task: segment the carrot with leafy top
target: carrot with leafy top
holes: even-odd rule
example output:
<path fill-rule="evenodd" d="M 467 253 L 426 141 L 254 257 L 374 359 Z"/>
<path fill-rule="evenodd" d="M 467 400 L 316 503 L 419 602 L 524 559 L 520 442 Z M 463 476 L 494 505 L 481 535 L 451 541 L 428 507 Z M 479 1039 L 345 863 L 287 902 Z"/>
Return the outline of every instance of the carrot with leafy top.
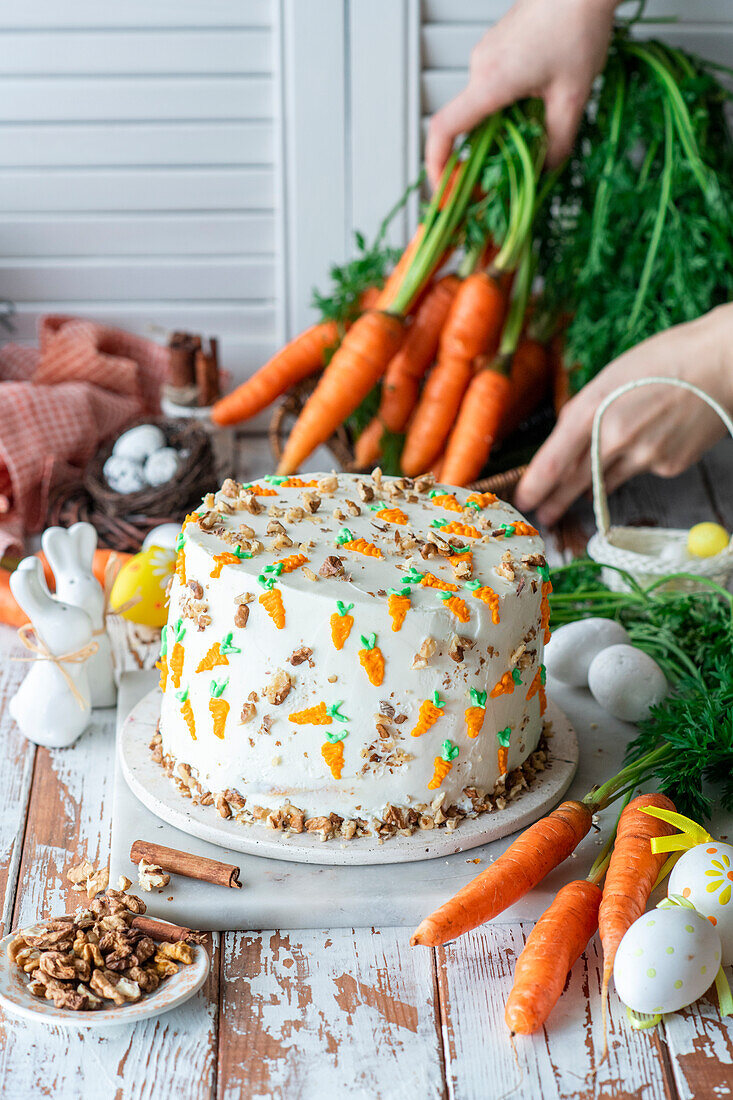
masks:
<path fill-rule="evenodd" d="M 392 620 L 392 628 L 393 632 L 398 632 L 401 628 L 404 622 L 407 612 L 411 606 L 411 591 L 409 587 L 405 587 L 400 589 L 391 589 L 388 598 L 388 612 Z"/>
<path fill-rule="evenodd" d="M 468 738 L 475 739 L 481 731 L 485 717 L 487 696 L 486 691 L 480 691 L 471 687 L 470 692 L 471 705 L 465 710 L 466 730 Z"/>
<path fill-rule="evenodd" d="M 273 587 L 264 593 L 259 597 L 259 601 L 265 609 L 278 629 L 283 629 L 285 626 L 285 612 L 282 595 L 279 589 Z"/>
<path fill-rule="evenodd" d="M 344 751 L 343 740 L 339 740 L 334 742 L 330 741 L 325 742 L 321 748 L 321 754 L 335 779 L 340 779 L 344 764 Z"/>
<path fill-rule="evenodd" d="M 373 633 L 368 636 L 361 635 L 361 640 L 363 647 L 359 652 L 360 663 L 364 668 L 371 683 L 376 686 L 380 686 L 383 682 L 385 667 L 385 660 L 382 652 L 377 643 L 377 635 Z"/>
<path fill-rule="evenodd" d="M 428 789 L 433 790 L 437 789 L 441 786 L 443 781 L 452 769 L 453 761 L 459 754 L 459 748 L 449 740 L 445 740 L 442 744 L 441 749 L 441 755 L 434 757 L 434 771 L 431 780 L 428 784 Z"/>
<path fill-rule="evenodd" d="M 161 633 L 161 642 L 159 659 L 156 665 L 160 672 L 160 680 L 159 684 L 161 691 L 165 692 L 169 670 L 167 656 L 167 626 L 164 626 Z"/>
<path fill-rule="evenodd" d="M 432 700 L 425 700 L 421 703 L 418 714 L 418 720 L 411 732 L 411 736 L 416 737 L 421 736 L 429 730 L 445 713 L 444 709 L 445 703 L 440 697 L 439 692 L 435 691 Z"/>
<path fill-rule="evenodd" d="M 456 937 L 493 918 L 517 901 L 536 885 L 555 867 L 566 859 L 590 830 L 594 808 L 582 802 L 565 801 L 550 814 L 527 829 L 485 870 L 419 925 L 410 941 L 412 945 L 436 946 Z"/>
<path fill-rule="evenodd" d="M 354 618 L 350 613 L 354 606 L 353 603 L 347 604 L 341 601 L 337 601 L 337 611 L 332 614 L 330 618 L 331 635 L 334 646 L 337 650 L 342 650 L 345 642 L 348 638 L 354 623 Z"/>
<path fill-rule="evenodd" d="M 289 721 L 296 724 L 330 725 L 335 720 L 342 722 L 347 722 L 348 718 L 340 714 L 341 701 L 330 705 L 322 701 L 313 706 L 297 712 L 292 712 L 289 716 Z"/>
<path fill-rule="evenodd" d="M 210 691 L 209 709 L 213 720 L 213 732 L 216 737 L 223 740 L 226 721 L 230 708 L 230 703 L 221 697 L 228 686 L 228 678 L 219 683 L 215 680 L 211 680 Z"/>
<path fill-rule="evenodd" d="M 173 627 L 174 633 L 174 644 L 168 662 L 172 683 L 175 688 L 180 688 L 185 652 L 182 642 L 186 632 L 186 630 L 182 623 L 182 619 L 178 619 Z"/>
<path fill-rule="evenodd" d="M 182 691 L 176 693 L 176 697 L 181 704 L 180 712 L 185 721 L 192 739 L 196 741 L 195 717 L 191 701 L 189 697 L 189 690 L 188 687 Z"/>
<path fill-rule="evenodd" d="M 498 745 L 497 754 L 497 760 L 499 776 L 503 776 L 507 774 L 508 768 L 508 757 L 512 728 L 508 726 L 497 732 L 496 737 Z"/>

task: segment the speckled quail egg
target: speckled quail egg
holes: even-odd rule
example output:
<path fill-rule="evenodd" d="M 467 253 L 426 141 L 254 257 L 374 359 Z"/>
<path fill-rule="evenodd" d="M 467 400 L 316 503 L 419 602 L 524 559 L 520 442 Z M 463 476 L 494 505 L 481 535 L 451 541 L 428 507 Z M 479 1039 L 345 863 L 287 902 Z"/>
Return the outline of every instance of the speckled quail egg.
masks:
<path fill-rule="evenodd" d="M 620 944 L 614 961 L 614 981 L 621 1001 L 637 1013 L 664 1013 L 676 1011 L 690 1004 L 702 996 L 714 981 L 721 962 L 721 947 L 719 935 L 712 924 L 694 910 L 684 907 L 673 906 L 647 912 L 630 926 Z"/>
<path fill-rule="evenodd" d="M 144 479 L 142 466 L 137 462 L 127 457 L 119 455 L 113 453 L 105 462 L 103 468 L 103 474 L 110 488 L 114 491 L 123 495 L 139 491 L 145 487 L 146 483 Z"/>
<path fill-rule="evenodd" d="M 723 965 L 733 964 L 733 845 L 717 841 L 710 841 L 695 846 L 684 853 L 674 867 L 669 878 L 668 893 L 682 896 L 690 901 L 698 911 L 715 926 L 721 941 Z"/>
<path fill-rule="evenodd" d="M 143 424 L 132 428 L 122 434 L 116 441 L 113 448 L 113 454 L 130 459 L 143 464 L 152 453 L 166 447 L 166 436 L 158 426 L 150 424 Z"/>
<path fill-rule="evenodd" d="M 588 671 L 588 685 L 596 701 L 613 716 L 632 723 L 637 723 L 647 716 L 650 708 L 659 703 L 666 697 L 668 690 L 666 678 L 660 666 L 647 654 L 632 645 L 618 644 L 604 649 L 595 656 Z"/>
<path fill-rule="evenodd" d="M 163 447 L 150 455 L 144 465 L 144 477 L 149 486 L 158 486 L 164 484 L 174 478 L 179 468 L 179 454 L 174 448 Z"/>
<path fill-rule="evenodd" d="M 553 631 L 551 639 L 545 650 L 545 663 L 548 673 L 558 680 L 572 686 L 588 686 L 588 671 L 592 660 L 600 651 L 614 644 L 629 642 L 629 637 L 624 627 L 613 619 L 594 617 L 566 624 Z"/>

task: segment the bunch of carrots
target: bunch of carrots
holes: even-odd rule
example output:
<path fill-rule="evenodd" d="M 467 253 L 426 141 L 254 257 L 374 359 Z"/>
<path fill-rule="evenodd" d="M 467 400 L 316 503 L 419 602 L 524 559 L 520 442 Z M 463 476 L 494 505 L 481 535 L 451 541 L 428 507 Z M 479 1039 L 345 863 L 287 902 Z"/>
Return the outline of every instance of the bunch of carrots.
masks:
<path fill-rule="evenodd" d="M 355 467 L 368 469 L 381 459 L 388 441 L 399 441 L 401 471 L 411 477 L 430 469 L 444 482 L 465 486 L 476 478 L 489 457 L 494 442 L 508 436 L 539 404 L 550 386 L 550 357 L 543 343 L 529 335 L 526 316 L 534 269 L 531 227 L 547 186 L 539 187 L 545 148 L 544 131 L 529 104 L 492 115 L 473 131 L 448 162 L 441 181 L 413 237 L 386 278 L 349 296 L 350 311 L 338 317 L 328 316 L 296 337 L 245 383 L 214 406 L 213 421 L 227 426 L 253 417 L 297 383 L 320 373 L 317 384 L 290 433 L 278 470 L 281 475 L 295 472 L 364 403 L 375 410 L 355 441 Z M 446 270 L 455 255 L 460 256 L 456 270 Z"/>

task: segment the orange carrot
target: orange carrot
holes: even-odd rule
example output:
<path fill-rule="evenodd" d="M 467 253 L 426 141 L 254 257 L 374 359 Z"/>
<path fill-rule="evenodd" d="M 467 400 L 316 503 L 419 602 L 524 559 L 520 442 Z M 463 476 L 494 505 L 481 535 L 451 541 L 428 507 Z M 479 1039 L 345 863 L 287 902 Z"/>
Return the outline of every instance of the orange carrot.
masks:
<path fill-rule="evenodd" d="M 233 644 L 233 632 L 229 632 L 224 638 L 221 643 L 215 642 L 209 649 L 196 668 L 195 672 L 209 671 L 218 666 L 229 664 L 227 653 L 241 653 L 241 650 Z"/>
<path fill-rule="evenodd" d="M 385 661 L 382 651 L 376 643 L 377 638 L 375 633 L 368 636 L 362 635 L 361 639 L 363 647 L 359 652 L 360 663 L 364 668 L 371 683 L 376 686 L 380 686 L 383 682 L 385 667 Z"/>
<path fill-rule="evenodd" d="M 488 586 L 483 585 L 477 580 L 470 580 L 465 583 L 464 587 L 472 592 L 473 596 L 488 605 L 491 611 L 493 624 L 498 626 L 500 622 L 499 611 L 499 598 L 496 592 Z"/>
<path fill-rule="evenodd" d="M 430 525 L 440 529 L 442 535 L 448 535 L 453 534 L 464 537 L 476 538 L 477 539 L 481 537 L 481 533 L 475 526 L 455 521 L 447 522 L 436 520 Z"/>
<path fill-rule="evenodd" d="M 393 632 L 398 632 L 401 628 L 404 622 L 407 611 L 411 608 L 410 591 L 409 587 L 407 588 L 390 590 L 388 601 L 388 612 L 392 620 L 392 628 Z"/>
<path fill-rule="evenodd" d="M 338 544 L 341 548 L 362 554 L 369 557 L 382 558 L 384 553 L 379 548 L 362 537 L 358 538 L 348 537 L 344 539 L 339 538 Z M 352 534 L 346 529 L 342 529 L 350 536 Z"/>
<path fill-rule="evenodd" d="M 382 375 L 401 342 L 403 331 L 402 319 L 394 315 L 375 310 L 362 314 L 347 332 L 299 417 L 288 438 L 277 472 L 283 474 L 293 473 L 320 443 L 324 443 L 372 388 Z"/>
<path fill-rule="evenodd" d="M 187 687 L 185 690 L 176 693 L 176 697 L 181 703 L 180 712 L 185 721 L 192 739 L 196 741 L 195 719 L 192 704 L 189 698 L 189 691 Z"/>
<path fill-rule="evenodd" d="M 433 504 L 446 510 L 461 512 L 463 511 L 463 507 L 454 494 L 450 494 L 437 490 L 432 490 L 429 495 Z"/>
<path fill-rule="evenodd" d="M 354 447 L 354 460 L 356 469 L 368 470 L 378 463 L 382 453 L 382 440 L 384 432 L 384 425 L 376 415 L 357 438 Z"/>
<path fill-rule="evenodd" d="M 230 708 L 230 704 L 221 697 L 228 684 L 228 678 L 219 683 L 214 680 L 211 681 L 210 690 L 211 697 L 209 703 L 209 709 L 213 719 L 213 732 L 216 737 L 223 740 L 226 721 Z"/>
<path fill-rule="evenodd" d="M 469 550 L 456 553 L 451 555 L 449 562 L 456 575 L 463 575 L 463 571 L 459 571 L 459 566 L 463 563 L 467 563 L 468 567 L 468 574 L 469 578 L 473 567 L 473 552 Z"/>
<path fill-rule="evenodd" d="M 175 570 L 174 571 L 179 580 L 181 585 L 186 585 L 185 551 L 182 545 L 178 550 L 176 556 Z"/>
<path fill-rule="evenodd" d="M 437 351 L 441 331 L 460 284 L 458 278 L 451 274 L 440 279 L 430 286 L 419 303 L 402 345 L 390 362 L 385 373 L 377 419 L 381 426 L 393 432 L 402 432 L 417 401 L 420 382 L 434 358 Z"/>
<path fill-rule="evenodd" d="M 447 592 L 439 592 L 439 598 L 443 601 L 444 605 L 461 623 L 467 623 L 470 619 L 470 611 L 464 600 Z"/>
<path fill-rule="evenodd" d="M 184 649 L 182 642 L 186 631 L 182 624 L 182 619 L 179 619 L 174 626 L 174 645 L 168 662 L 171 675 L 171 682 L 175 688 L 180 688 L 184 659 Z"/>
<path fill-rule="evenodd" d="M 212 556 L 215 564 L 214 569 L 209 576 L 215 579 L 219 578 L 224 565 L 233 564 L 240 564 L 246 558 L 251 558 L 251 553 L 243 551 L 238 546 L 235 552 L 223 552 Z"/>
<path fill-rule="evenodd" d="M 442 750 L 441 755 L 434 758 L 434 770 L 432 778 L 428 785 L 428 789 L 433 790 L 438 789 L 452 768 L 452 763 L 459 753 L 459 748 L 453 744 L 449 739 L 442 743 Z"/>
<path fill-rule="evenodd" d="M 326 741 L 321 748 L 321 753 L 324 760 L 331 771 L 332 775 L 335 779 L 340 779 L 344 763 L 344 755 L 343 740 L 335 742 Z"/>
<path fill-rule="evenodd" d="M 322 367 L 324 352 L 338 343 L 339 331 L 336 321 L 327 321 L 312 325 L 279 351 L 249 379 L 215 404 L 210 414 L 215 423 L 222 426 L 235 424 L 252 417 L 270 405 L 275 399 L 302 379 L 314 373 Z"/>
<path fill-rule="evenodd" d="M 643 914 L 657 876 L 667 858 L 667 853 L 653 854 L 649 841 L 654 837 L 669 835 L 675 831 L 674 827 L 659 819 L 643 813 L 641 808 L 649 806 L 675 812 L 675 807 L 671 800 L 663 794 L 643 794 L 631 801 L 622 812 L 618 823 L 616 839 L 606 876 L 598 923 L 604 958 L 603 987 L 604 1002 L 618 946 L 629 927 Z"/>
<path fill-rule="evenodd" d="M 522 683 L 520 673 L 518 669 L 514 668 L 515 669 L 506 671 L 490 693 L 490 698 L 496 698 L 502 695 L 512 695 L 516 685 Z"/>
<path fill-rule="evenodd" d="M 467 505 L 474 505 L 480 510 L 482 510 L 491 504 L 496 502 L 499 498 L 493 492 L 474 492 L 469 494 L 466 500 Z"/>
<path fill-rule="evenodd" d="M 399 508 L 395 507 L 390 509 L 383 509 L 375 513 L 375 518 L 389 523 L 393 523 L 399 525 L 403 525 L 407 523 L 408 519 L 407 515 Z"/>
<path fill-rule="evenodd" d="M 507 727 L 497 732 L 496 736 L 498 745 L 497 755 L 498 769 L 500 776 L 506 775 L 508 770 L 508 756 L 511 734 L 511 727 Z"/>
<path fill-rule="evenodd" d="M 485 710 L 487 698 L 487 693 L 471 687 L 470 692 L 470 697 L 473 704 L 465 710 L 466 728 L 468 738 L 476 738 L 481 731 L 485 717 Z"/>
<path fill-rule="evenodd" d="M 354 623 L 354 617 L 349 613 L 353 608 L 353 603 L 347 605 L 341 601 L 337 601 L 337 611 L 332 614 L 330 618 L 331 634 L 334 647 L 338 650 L 342 649 L 349 635 Z"/>
<path fill-rule="evenodd" d="M 602 895 L 600 887 L 587 880 L 572 881 L 561 889 L 552 903 L 536 923 L 516 963 L 513 987 L 505 1007 L 505 1021 L 512 1034 L 531 1034 L 542 1026 L 562 993 L 568 973 L 586 947 L 598 924 L 598 913 Z"/>
<path fill-rule="evenodd" d="M 276 588 L 272 588 L 264 593 L 259 597 L 259 601 L 265 609 L 278 629 L 283 629 L 285 626 L 285 612 L 281 591 Z"/>
<path fill-rule="evenodd" d="M 565 860 L 590 830 L 593 810 L 583 802 L 565 801 L 550 814 L 527 829 L 484 871 L 435 912 L 421 923 L 411 938 L 411 945 L 436 946 L 454 938 L 493 918 L 517 901 L 536 885 L 555 867 Z"/>
<path fill-rule="evenodd" d="M 546 681 L 546 671 L 544 665 L 540 665 L 537 670 L 533 679 L 528 689 L 526 697 L 527 701 L 531 700 L 537 692 L 541 690 L 544 686 Z"/>
<path fill-rule="evenodd" d="M 161 633 L 161 642 L 159 659 L 155 667 L 159 669 L 160 673 L 160 678 L 159 685 L 162 692 L 166 691 L 167 680 L 169 672 L 167 656 L 167 627 L 164 626 Z"/>
<path fill-rule="evenodd" d="M 330 725 L 335 719 L 342 722 L 348 721 L 347 717 L 340 714 L 339 709 L 341 705 L 340 701 L 329 706 L 322 701 L 313 706 L 297 712 L 292 712 L 289 716 L 289 721 L 296 724 Z"/>
<path fill-rule="evenodd" d="M 548 355 L 542 344 L 530 338 L 524 338 L 520 342 L 514 354 L 510 374 L 511 394 L 507 411 L 500 429 L 500 438 L 505 439 L 525 420 L 533 413 L 547 395 L 550 379 L 550 368 Z"/>
<path fill-rule="evenodd" d="M 474 357 L 495 350 L 504 316 L 504 296 L 496 280 L 484 272 L 474 272 L 465 279 L 456 293 L 441 333 L 437 363 L 428 379 L 409 427 L 401 460 L 402 469 L 409 476 L 415 476 L 430 465 L 441 451 L 470 382 Z M 443 478 L 452 484 L 452 479 L 443 470 Z"/>
<path fill-rule="evenodd" d="M 472 379 L 463 399 L 447 445 L 441 479 L 451 484 L 464 485 L 476 479 L 489 457 L 494 441 L 499 435 L 511 394 L 511 383 L 506 374 L 492 367 L 480 370 Z"/>
<path fill-rule="evenodd" d="M 453 583 L 438 577 L 428 572 L 422 575 L 421 584 L 424 587 L 433 588 L 448 592 L 455 592 L 459 591 L 459 586 Z"/>
<path fill-rule="evenodd" d="M 444 702 L 440 697 L 439 693 L 436 691 L 433 696 L 433 700 L 424 700 L 421 704 L 419 710 L 417 723 L 411 732 L 411 736 L 416 737 L 421 736 L 429 730 L 444 714 Z"/>
<path fill-rule="evenodd" d="M 293 572 L 310 560 L 304 554 L 293 554 L 273 564 L 282 566 L 280 573 L 286 573 Z"/>

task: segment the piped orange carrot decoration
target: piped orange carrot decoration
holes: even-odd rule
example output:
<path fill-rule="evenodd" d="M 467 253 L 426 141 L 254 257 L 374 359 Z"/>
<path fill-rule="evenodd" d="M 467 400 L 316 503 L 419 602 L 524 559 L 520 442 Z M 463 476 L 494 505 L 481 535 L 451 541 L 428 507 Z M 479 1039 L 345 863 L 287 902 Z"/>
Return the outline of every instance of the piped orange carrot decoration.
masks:
<path fill-rule="evenodd" d="M 514 693 L 515 686 L 522 683 L 520 671 L 516 668 L 506 671 L 490 693 L 490 698 L 496 698 L 505 694 L 510 695 Z"/>
<path fill-rule="evenodd" d="M 185 531 L 186 527 L 190 524 L 201 518 L 201 514 L 196 512 L 191 513 L 187 514 L 182 524 L 182 531 Z M 176 547 L 178 550 L 178 539 L 177 541 Z"/>
<path fill-rule="evenodd" d="M 357 552 L 369 557 L 382 558 L 384 553 L 379 548 L 362 537 L 356 539 L 353 534 L 348 528 L 344 527 L 339 532 L 336 539 L 336 543 L 340 548 Z"/>
<path fill-rule="evenodd" d="M 341 650 L 348 638 L 354 623 L 354 619 L 350 612 L 354 607 L 353 603 L 347 604 L 341 601 L 337 601 L 337 611 L 332 614 L 330 618 L 331 634 L 334 646 L 337 650 Z"/>
<path fill-rule="evenodd" d="M 516 963 L 513 987 L 505 1007 L 505 1021 L 512 1034 L 531 1034 L 541 1028 L 562 993 L 569 972 L 586 947 L 597 927 L 601 890 L 596 883 L 587 879 L 574 881 L 564 886 L 534 926 Z"/>
<path fill-rule="evenodd" d="M 248 380 L 215 404 L 211 413 L 213 421 L 220 426 L 236 424 L 248 419 L 265 409 L 279 396 L 298 382 L 321 369 L 325 352 L 337 345 L 340 336 L 337 322 L 325 321 L 311 326 L 299 335 L 278 352 Z"/>
<path fill-rule="evenodd" d="M 419 301 L 411 323 L 399 349 L 390 362 L 384 375 L 379 408 L 375 417 L 358 439 L 354 450 L 357 466 L 369 468 L 379 459 L 382 448 L 382 439 L 385 429 L 395 433 L 403 432 L 418 399 L 420 382 L 434 359 L 438 346 L 440 332 L 459 285 L 459 279 L 453 274 L 442 277 L 430 286 Z"/>
<path fill-rule="evenodd" d="M 220 665 L 229 665 L 228 656 L 229 653 L 241 653 L 241 649 L 233 644 L 233 633 L 229 632 L 223 639 L 221 643 L 215 642 L 209 649 L 196 668 L 195 672 L 209 671 Z"/>
<path fill-rule="evenodd" d="M 359 659 L 366 672 L 371 683 L 376 686 L 380 686 L 383 682 L 385 666 L 385 660 L 382 652 L 377 643 L 377 635 L 373 633 L 367 636 L 361 635 L 362 648 L 359 652 Z"/>
<path fill-rule="evenodd" d="M 348 735 L 348 731 L 343 731 L 339 733 L 333 733 L 327 730 L 326 734 L 327 740 L 321 747 L 321 753 L 324 760 L 331 771 L 332 775 L 335 779 L 340 779 L 342 774 L 344 763 L 344 750 L 343 741 Z"/>
<path fill-rule="evenodd" d="M 407 515 L 399 507 L 383 509 L 375 513 L 375 518 L 390 523 L 399 525 L 403 525 L 407 523 L 408 519 Z"/>
<path fill-rule="evenodd" d="M 196 740 L 195 718 L 192 705 L 189 696 L 189 690 L 187 686 L 184 690 L 176 693 L 176 697 L 181 704 L 180 712 L 185 721 L 192 739 Z"/>
<path fill-rule="evenodd" d="M 424 700 L 421 704 L 419 710 L 417 723 L 411 732 L 411 736 L 416 737 L 421 736 L 429 730 L 445 713 L 444 709 L 445 703 L 441 698 L 437 690 L 433 696 L 433 700 Z"/>
<path fill-rule="evenodd" d="M 281 591 L 277 588 L 268 586 L 268 590 L 263 593 L 259 598 L 259 602 L 265 609 L 275 625 L 279 629 L 285 628 L 285 611 Z"/>
<path fill-rule="evenodd" d="M 463 537 L 468 537 L 477 539 L 481 537 L 481 533 L 475 526 L 456 521 L 446 522 L 442 520 L 435 520 L 431 522 L 431 526 L 439 529 L 443 535 L 447 535 L 454 534 Z"/>
<path fill-rule="evenodd" d="M 308 557 L 303 554 L 294 554 L 282 559 L 274 564 L 281 566 L 281 573 L 289 573 L 298 569 L 309 561 Z"/>
<path fill-rule="evenodd" d="M 216 737 L 223 740 L 226 721 L 230 709 L 230 705 L 222 696 L 228 685 L 228 678 L 220 682 L 212 679 L 210 687 L 210 694 L 209 709 L 213 719 L 213 732 Z"/>
<path fill-rule="evenodd" d="M 449 563 L 457 576 L 462 577 L 470 576 L 473 568 L 473 552 L 470 550 L 456 550 L 451 547 L 451 555 L 449 559 Z M 467 566 L 467 571 L 462 567 L 464 562 Z"/>
<path fill-rule="evenodd" d="M 466 505 L 475 507 L 479 510 L 483 510 L 488 506 L 496 502 L 499 498 L 493 492 L 475 492 L 467 496 Z"/>
<path fill-rule="evenodd" d="M 404 622 L 407 612 L 411 606 L 411 590 L 408 586 L 397 589 L 390 589 L 388 600 L 388 611 L 392 620 L 392 631 L 397 632 L 400 630 Z"/>
<path fill-rule="evenodd" d="M 485 712 L 487 697 L 486 691 L 480 691 L 471 687 L 470 692 L 471 705 L 465 711 L 466 731 L 469 738 L 476 738 L 481 731 L 485 717 Z"/>
<path fill-rule="evenodd" d="M 223 552 L 212 556 L 215 564 L 214 568 L 210 575 L 212 578 L 216 579 L 220 577 L 224 565 L 234 565 L 239 564 L 245 559 L 251 558 L 251 553 L 244 551 L 238 546 L 233 552 Z"/>
<path fill-rule="evenodd" d="M 252 483 L 243 487 L 246 488 L 247 492 L 255 496 L 271 497 L 279 495 L 276 489 L 262 486 L 257 483 Z"/>
<path fill-rule="evenodd" d="M 184 648 L 182 644 L 186 631 L 181 618 L 173 625 L 174 635 L 174 644 L 168 662 L 172 683 L 175 688 L 180 688 L 184 659 Z"/>
<path fill-rule="evenodd" d="M 289 721 L 296 724 L 329 725 L 334 721 L 347 722 L 348 718 L 340 713 L 340 708 L 342 701 L 329 705 L 322 701 L 313 706 L 297 712 L 292 712 L 289 716 Z"/>
<path fill-rule="evenodd" d="M 419 583 L 424 587 L 431 588 L 448 592 L 459 592 L 459 585 L 436 576 L 429 572 L 423 573 Z"/>
<path fill-rule="evenodd" d="M 457 596 L 453 595 L 449 592 L 439 591 L 437 596 L 442 600 L 444 605 L 461 623 L 467 623 L 470 619 L 470 610 L 464 600 Z"/>
<path fill-rule="evenodd" d="M 515 521 L 509 524 L 501 524 L 493 533 L 494 537 L 500 537 L 527 536 L 538 535 L 537 529 L 523 521 Z"/>
<path fill-rule="evenodd" d="M 449 159 L 439 187 L 424 216 L 418 241 L 395 280 L 390 279 L 378 301 L 378 309 L 362 314 L 346 333 L 289 435 L 278 469 L 279 474 L 293 473 L 319 444 L 325 442 L 381 378 L 400 346 L 404 335 L 404 321 L 441 263 L 447 250 L 453 247 L 457 231 L 462 224 L 489 150 L 500 124 L 498 116 L 491 116 L 467 137 L 468 155 L 461 159 L 462 151 L 456 150 Z M 441 209 L 450 182 L 451 191 Z"/>
<path fill-rule="evenodd" d="M 446 510 L 461 512 L 463 511 L 463 507 L 455 496 L 438 489 L 433 489 L 429 495 L 433 504 Z"/>
<path fill-rule="evenodd" d="M 529 686 L 526 697 L 527 701 L 531 700 L 534 696 L 546 684 L 546 671 L 545 666 L 541 664 L 538 668 Z"/>
<path fill-rule="evenodd" d="M 604 1004 L 617 950 L 626 931 L 643 913 L 658 875 L 667 858 L 668 852 L 653 853 L 650 841 L 655 837 L 669 836 L 676 829 L 666 822 L 643 812 L 644 808 L 651 807 L 674 813 L 675 807 L 671 800 L 663 794 L 642 794 L 631 801 L 620 815 L 614 847 L 606 876 L 598 920 L 604 962 L 602 995 Z"/>
<path fill-rule="evenodd" d="M 160 688 L 163 693 L 166 689 L 169 668 L 168 670 L 167 649 L 167 635 L 168 627 L 164 626 L 161 633 L 161 643 L 159 659 L 156 665 L 160 672 Z"/>
<path fill-rule="evenodd" d="M 464 588 L 471 592 L 474 597 L 487 604 L 491 612 L 493 625 L 499 625 L 500 621 L 499 612 L 499 597 L 495 591 L 488 586 L 482 584 L 477 580 L 470 580 L 464 583 Z"/>
<path fill-rule="evenodd" d="M 517 901 L 536 885 L 554 868 L 570 855 L 590 829 L 595 806 L 568 800 L 525 831 L 485 870 L 418 926 L 410 941 L 412 945 L 436 946 L 454 938 L 493 918 Z"/>
<path fill-rule="evenodd" d="M 508 726 L 497 732 L 496 737 L 498 745 L 497 754 L 497 760 L 499 773 L 500 777 L 506 775 L 508 770 L 508 757 L 512 728 Z"/>
<path fill-rule="evenodd" d="M 452 762 L 459 754 L 459 748 L 449 740 L 445 740 L 442 744 L 441 749 L 441 755 L 434 758 L 434 770 L 432 778 L 428 784 L 428 789 L 433 790 L 438 789 L 452 768 Z"/>

